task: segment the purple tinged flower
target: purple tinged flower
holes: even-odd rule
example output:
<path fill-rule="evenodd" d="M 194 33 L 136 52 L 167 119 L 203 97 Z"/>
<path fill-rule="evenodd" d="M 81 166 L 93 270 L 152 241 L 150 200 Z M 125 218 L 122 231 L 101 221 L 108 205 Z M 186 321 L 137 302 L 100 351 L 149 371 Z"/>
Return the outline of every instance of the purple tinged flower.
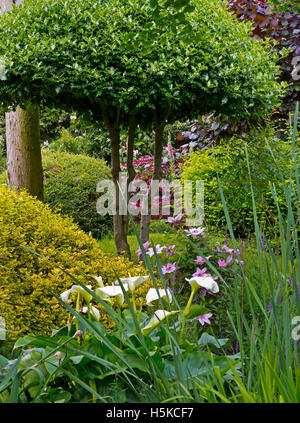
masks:
<path fill-rule="evenodd" d="M 222 268 L 227 266 L 227 262 L 224 260 L 219 259 L 218 262 L 219 267 Z"/>
<path fill-rule="evenodd" d="M 205 228 L 204 228 L 198 227 L 200 228 L 192 228 L 188 230 L 185 230 L 185 232 L 186 232 L 188 236 L 197 236 L 203 234 L 205 230 Z"/>
<path fill-rule="evenodd" d="M 156 252 L 157 254 L 161 254 L 163 250 L 164 249 L 167 247 L 163 246 L 161 248 L 160 244 L 158 244 L 155 246 Z M 153 248 L 149 248 L 147 252 L 145 253 L 151 257 L 154 255 L 154 250 Z"/>
<path fill-rule="evenodd" d="M 205 263 L 205 261 L 201 256 L 197 256 L 196 260 L 194 260 L 195 263 L 201 265 Z"/>
<path fill-rule="evenodd" d="M 196 272 L 191 276 L 196 277 L 201 277 L 205 276 L 207 269 L 205 266 L 203 269 L 200 269 L 198 266 Z"/>
<path fill-rule="evenodd" d="M 196 260 L 194 260 L 195 263 L 201 265 L 205 263 L 205 261 L 201 256 L 197 256 Z M 213 256 L 209 255 L 211 256 L 207 256 L 206 259 L 207 261 Z"/>
<path fill-rule="evenodd" d="M 162 273 L 165 274 L 173 273 L 179 268 L 176 265 L 176 263 L 168 263 L 167 265 L 162 267 Z"/>
<path fill-rule="evenodd" d="M 199 295 L 201 295 L 205 297 L 207 292 L 205 288 L 204 288 L 200 290 Z"/>
<path fill-rule="evenodd" d="M 206 323 L 210 325 L 211 323 L 209 319 L 213 316 L 212 315 L 211 313 L 207 313 L 209 314 L 205 314 L 197 317 L 192 320 L 198 320 L 203 327 L 205 323 Z"/>
<path fill-rule="evenodd" d="M 148 241 L 144 243 L 143 246 L 146 251 L 149 247 L 150 245 L 150 242 Z M 141 248 L 140 248 L 136 251 L 134 252 L 139 256 L 143 255 L 142 254 Z"/>
<path fill-rule="evenodd" d="M 179 214 L 175 217 L 168 217 L 167 221 L 169 222 L 167 223 L 177 223 L 182 220 L 183 216 L 181 213 Z"/>
<path fill-rule="evenodd" d="M 235 250 L 230 248 L 225 244 L 222 248 L 222 251 L 227 253 L 231 255 L 235 255 L 236 254 Z"/>
<path fill-rule="evenodd" d="M 260 239 L 260 248 L 263 252 L 265 248 L 265 244 L 264 239 L 262 236 Z"/>
<path fill-rule="evenodd" d="M 293 286 L 293 282 L 291 278 L 289 278 L 289 283 L 292 288 Z"/>
<path fill-rule="evenodd" d="M 270 302 L 267 307 L 267 313 L 270 314 L 272 309 L 272 303 Z"/>
<path fill-rule="evenodd" d="M 242 267 L 244 265 L 244 261 L 242 260 L 235 259 L 235 261 L 237 264 L 241 264 Z"/>
<path fill-rule="evenodd" d="M 267 307 L 267 312 L 269 315 L 272 309 L 272 302 L 269 302 L 268 306 Z M 277 304 L 280 305 L 282 300 L 282 297 L 279 295 L 278 299 Z"/>
<path fill-rule="evenodd" d="M 170 245 L 168 248 L 167 246 L 165 250 L 166 252 L 166 256 L 172 256 L 176 254 L 176 253 L 177 252 L 173 251 L 176 246 L 177 245 Z"/>
<path fill-rule="evenodd" d="M 237 342 L 235 345 L 235 351 L 236 353 L 239 352 L 239 345 Z"/>
<path fill-rule="evenodd" d="M 219 267 L 224 268 L 222 267 L 226 267 L 232 260 L 232 256 L 230 255 L 228 256 L 226 261 L 224 260 L 219 259 L 218 262 Z"/>

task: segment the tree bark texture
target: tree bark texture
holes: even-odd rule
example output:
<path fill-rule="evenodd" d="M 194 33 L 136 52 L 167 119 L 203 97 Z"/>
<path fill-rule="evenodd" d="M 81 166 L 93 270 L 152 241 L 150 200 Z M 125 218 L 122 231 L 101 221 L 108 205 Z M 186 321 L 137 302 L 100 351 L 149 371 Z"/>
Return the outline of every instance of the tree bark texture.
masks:
<path fill-rule="evenodd" d="M 120 214 L 120 198 L 119 175 L 121 171 L 120 164 L 120 109 L 115 110 L 115 115 L 113 119 L 110 118 L 107 107 L 104 103 L 100 102 L 100 106 L 103 120 L 109 134 L 111 142 L 111 170 L 112 178 L 115 188 L 115 212 L 116 212 L 113 218 L 114 239 L 118 255 L 125 254 L 129 258 L 131 258 L 130 248 L 127 239 L 127 228 L 125 216 Z"/>
<path fill-rule="evenodd" d="M 6 134 L 7 156 L 7 172 L 8 186 L 17 190 L 25 188 L 32 195 L 37 197 L 38 199 L 43 200 L 43 178 L 41 154 L 40 137 L 39 110 L 38 106 L 31 106 L 24 110 L 19 107 L 14 111 L 6 114 Z M 0 0 L 0 12 L 2 13 L 10 9 L 15 5 L 21 4 L 23 0 Z"/>
<path fill-rule="evenodd" d="M 162 174 L 162 164 L 163 142 L 164 130 L 169 111 L 165 111 L 160 119 L 157 112 L 155 114 L 155 140 L 154 163 L 154 169 L 152 178 L 153 182 L 155 180 L 160 181 Z M 146 243 L 149 239 L 150 226 L 151 216 L 151 185 L 148 192 L 148 215 L 141 215 L 141 224 L 140 235 L 142 243 Z"/>
<path fill-rule="evenodd" d="M 6 114 L 6 131 L 7 153 L 7 178 L 9 187 L 19 190 L 25 188 L 31 195 L 36 196 L 39 200 L 43 200 L 43 175 L 41 155 L 39 116 L 39 106 L 32 106 L 23 111 L 19 106 L 14 112 L 10 112 Z"/>

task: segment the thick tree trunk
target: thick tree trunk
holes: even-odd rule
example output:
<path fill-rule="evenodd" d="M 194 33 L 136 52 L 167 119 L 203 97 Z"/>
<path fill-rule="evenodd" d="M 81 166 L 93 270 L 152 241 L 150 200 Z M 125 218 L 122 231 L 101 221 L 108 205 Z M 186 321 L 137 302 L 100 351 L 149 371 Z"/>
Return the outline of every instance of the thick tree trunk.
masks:
<path fill-rule="evenodd" d="M 31 106 L 27 110 L 23 110 L 18 106 L 15 112 L 6 113 L 6 131 L 7 153 L 7 178 L 9 187 L 19 189 L 26 188 L 31 195 L 38 197 L 37 198 L 43 201 L 43 176 L 41 156 L 39 116 L 39 106 Z"/>
<path fill-rule="evenodd" d="M 125 222 L 126 222 L 125 216 L 120 214 L 120 189 L 119 185 L 120 163 L 120 156 L 119 152 L 120 146 L 120 134 L 118 129 L 114 128 L 114 130 L 110 132 L 111 142 L 111 152 L 112 170 L 111 170 L 113 182 L 114 182 L 116 195 L 116 213 L 113 218 L 114 230 L 114 238 L 117 249 L 118 255 L 125 252 L 126 256 L 131 259 L 130 249 L 127 240 L 127 235 Z"/>
<path fill-rule="evenodd" d="M 19 106 L 14 112 L 6 113 L 6 133 L 7 155 L 7 170 L 8 184 L 10 188 L 22 189 L 23 188 L 27 189 L 30 194 L 37 197 L 38 199 L 43 200 L 43 178 L 40 141 L 39 110 L 38 106 L 32 106 L 23 111 Z M 23 0 L 0 0 L 0 13 L 10 9 L 15 5 L 21 4 Z"/>
<path fill-rule="evenodd" d="M 120 166 L 120 127 L 119 123 L 120 119 L 120 109 L 117 110 L 113 120 L 110 119 L 107 108 L 104 103 L 100 101 L 100 105 L 103 121 L 109 133 L 111 141 L 111 166 L 112 164 L 111 172 L 116 194 L 115 199 L 115 214 L 113 218 L 114 234 L 114 239 L 118 255 L 124 253 L 129 258 L 131 258 L 130 248 L 127 239 L 127 228 L 125 216 L 120 214 L 121 210 L 120 197 L 119 176 L 121 171 Z"/>
<path fill-rule="evenodd" d="M 162 163 L 163 141 L 164 129 L 166 124 L 166 120 L 169 113 L 168 111 L 164 113 L 162 118 L 160 119 L 156 111 L 155 122 L 155 140 L 154 163 L 154 169 L 152 179 L 152 181 L 158 181 L 161 179 L 162 171 Z M 142 215 L 141 220 L 141 225 L 140 234 L 142 243 L 149 241 L 149 236 L 151 216 L 151 185 L 148 192 L 148 215 Z"/>
<path fill-rule="evenodd" d="M 17 5 L 16 6 L 22 3 L 24 1 L 22 0 L 0 0 L 0 13 L 5 12 L 7 10 L 11 9 L 13 5 Z"/>
<path fill-rule="evenodd" d="M 11 9 L 14 3 L 14 1 L 12 0 L 1 0 L 0 3 L 0 13 L 2 13 L 7 10 Z"/>

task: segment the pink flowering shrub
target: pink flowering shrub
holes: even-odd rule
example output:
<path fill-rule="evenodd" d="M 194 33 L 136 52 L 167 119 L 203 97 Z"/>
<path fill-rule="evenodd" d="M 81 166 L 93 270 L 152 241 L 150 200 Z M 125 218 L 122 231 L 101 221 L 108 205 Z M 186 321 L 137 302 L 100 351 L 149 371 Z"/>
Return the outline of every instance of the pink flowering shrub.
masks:
<path fill-rule="evenodd" d="M 169 140 L 168 145 L 164 150 L 162 164 L 162 179 L 169 181 L 181 178 L 182 167 L 184 160 L 184 158 L 180 151 L 173 149 Z M 150 186 L 154 168 L 154 158 L 148 154 L 134 159 L 133 165 L 136 172 L 136 176 L 132 184 L 142 181 L 146 182 L 148 187 Z M 151 216 L 152 219 L 162 219 L 162 207 L 164 199 L 162 190 L 160 190 L 158 198 L 155 199 L 159 205 L 160 214 Z M 140 207 L 140 202 L 131 203 L 131 207 L 138 210 Z M 173 195 L 171 192 L 170 201 L 171 210 L 174 203 Z M 140 213 L 135 217 L 135 221 L 140 221 Z M 122 163 L 121 169 L 126 169 L 126 164 Z M 135 155 L 137 155 L 137 151 Z"/>

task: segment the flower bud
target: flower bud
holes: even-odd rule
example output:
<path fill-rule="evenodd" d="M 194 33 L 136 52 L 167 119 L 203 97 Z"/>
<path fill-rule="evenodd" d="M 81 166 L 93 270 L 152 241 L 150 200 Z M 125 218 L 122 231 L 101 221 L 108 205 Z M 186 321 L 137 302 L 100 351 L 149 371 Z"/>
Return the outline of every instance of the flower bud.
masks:
<path fill-rule="evenodd" d="M 60 365 L 61 361 L 61 353 L 62 352 L 58 351 L 54 354 L 55 358 L 57 358 Z"/>

